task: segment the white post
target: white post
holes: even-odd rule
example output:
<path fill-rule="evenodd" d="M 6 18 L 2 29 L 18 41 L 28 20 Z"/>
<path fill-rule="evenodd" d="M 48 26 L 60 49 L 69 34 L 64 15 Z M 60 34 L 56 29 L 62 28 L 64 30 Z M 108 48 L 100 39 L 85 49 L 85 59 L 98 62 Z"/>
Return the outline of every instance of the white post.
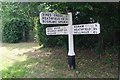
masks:
<path fill-rule="evenodd" d="M 69 26 L 68 32 L 69 30 L 68 37 L 69 42 L 68 40 L 69 44 L 68 57 L 68 64 L 70 68 L 75 69 L 75 58 L 74 45 L 73 37 L 72 30 L 73 30 L 72 27 L 72 13 L 70 12 L 68 13 L 69 21 L 68 28 Z"/>

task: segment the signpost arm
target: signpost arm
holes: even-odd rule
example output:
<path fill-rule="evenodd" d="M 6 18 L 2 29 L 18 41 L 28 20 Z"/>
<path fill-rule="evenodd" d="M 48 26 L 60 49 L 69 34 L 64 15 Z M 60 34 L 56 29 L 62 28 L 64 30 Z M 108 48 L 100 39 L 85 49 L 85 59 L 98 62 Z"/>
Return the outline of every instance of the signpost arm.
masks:
<path fill-rule="evenodd" d="M 69 41 L 69 45 L 68 58 L 68 64 L 70 68 L 75 69 L 75 58 L 74 45 L 73 37 L 72 30 L 72 13 L 70 11 L 68 14 L 69 20 L 68 29 L 69 27 L 68 32 L 68 41 L 69 39 L 68 43 Z"/>

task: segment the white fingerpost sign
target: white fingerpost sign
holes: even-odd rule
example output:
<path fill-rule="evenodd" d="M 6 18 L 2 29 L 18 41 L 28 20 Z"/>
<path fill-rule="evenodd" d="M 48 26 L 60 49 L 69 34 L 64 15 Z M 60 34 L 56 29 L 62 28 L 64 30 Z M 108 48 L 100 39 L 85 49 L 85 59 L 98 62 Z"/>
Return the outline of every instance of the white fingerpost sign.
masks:
<path fill-rule="evenodd" d="M 98 23 L 89 23 L 91 24 L 87 24 L 73 25 L 71 26 L 72 30 L 73 31 L 71 31 L 73 35 L 87 34 L 99 34 L 100 32 L 100 24 Z M 69 30 L 69 26 L 57 26 L 55 27 L 47 27 L 46 30 L 46 35 L 68 35 L 69 34 L 68 31 Z"/>
<path fill-rule="evenodd" d="M 46 30 L 46 35 L 67 35 L 68 33 L 68 26 L 58 26 L 56 27 L 47 27 Z"/>
<path fill-rule="evenodd" d="M 49 12 L 41 12 L 40 15 L 40 23 L 43 24 L 68 24 L 68 15 L 61 14 L 57 14 Z"/>
<path fill-rule="evenodd" d="M 68 26 L 64 26 L 48 27 L 46 29 L 46 35 L 68 35 L 69 48 L 68 55 L 68 63 L 70 68 L 75 69 L 75 57 L 74 46 L 73 35 L 88 34 L 99 34 L 100 32 L 100 24 L 98 23 L 82 24 L 76 25 L 71 25 L 73 24 L 72 19 L 72 13 L 70 12 L 69 11 L 68 15 L 61 14 L 57 14 L 49 12 L 41 12 L 40 15 L 40 23 L 43 24 L 68 24 Z"/>
<path fill-rule="evenodd" d="M 73 33 L 74 35 L 81 34 L 99 34 L 100 32 L 100 24 L 98 23 L 92 23 L 90 24 L 83 24 L 77 25 L 73 25 Z"/>

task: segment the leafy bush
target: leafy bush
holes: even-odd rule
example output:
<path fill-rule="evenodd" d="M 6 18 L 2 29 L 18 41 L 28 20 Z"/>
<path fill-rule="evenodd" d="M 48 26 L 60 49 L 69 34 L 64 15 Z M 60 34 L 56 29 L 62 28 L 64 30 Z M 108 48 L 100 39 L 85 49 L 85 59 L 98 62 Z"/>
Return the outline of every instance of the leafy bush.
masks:
<path fill-rule="evenodd" d="M 96 43 L 95 48 L 94 46 L 93 50 L 97 55 L 99 55 L 103 53 L 103 50 L 100 43 Z"/>
<path fill-rule="evenodd" d="M 51 35 L 53 36 L 49 35 L 51 36 L 47 35 L 46 34 L 46 27 L 48 26 L 52 26 L 50 25 L 41 25 L 39 21 L 39 19 L 36 24 L 38 25 L 36 25 L 37 29 L 36 30 L 37 40 L 39 44 L 44 46 L 45 47 L 49 47 L 62 46 L 66 46 L 68 42 L 67 41 L 67 37 L 69 36 L 65 36 Z"/>
<path fill-rule="evenodd" d="M 23 30 L 25 32 L 29 29 L 29 25 L 27 21 L 23 19 L 19 20 L 21 19 L 12 19 L 10 22 L 6 23 L 3 29 L 3 35 L 2 33 L 3 39 L 2 37 L 3 41 L 3 42 L 14 43 L 20 42 L 22 40 L 23 36 Z M 27 35 L 26 34 L 26 36 L 27 36 Z"/>

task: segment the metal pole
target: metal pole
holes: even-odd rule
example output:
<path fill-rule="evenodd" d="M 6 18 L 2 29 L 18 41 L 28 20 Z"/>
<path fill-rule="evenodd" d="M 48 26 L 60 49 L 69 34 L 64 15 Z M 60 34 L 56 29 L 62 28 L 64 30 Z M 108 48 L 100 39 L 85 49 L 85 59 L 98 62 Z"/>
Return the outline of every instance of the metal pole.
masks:
<path fill-rule="evenodd" d="M 68 28 L 69 32 L 68 37 L 69 42 L 68 40 L 69 44 L 68 58 L 68 65 L 71 69 L 75 69 L 75 56 L 74 47 L 73 36 L 72 31 L 73 33 L 72 24 L 72 13 L 70 12 L 68 13 L 69 19 L 69 25 L 68 23 L 69 30 Z"/>

